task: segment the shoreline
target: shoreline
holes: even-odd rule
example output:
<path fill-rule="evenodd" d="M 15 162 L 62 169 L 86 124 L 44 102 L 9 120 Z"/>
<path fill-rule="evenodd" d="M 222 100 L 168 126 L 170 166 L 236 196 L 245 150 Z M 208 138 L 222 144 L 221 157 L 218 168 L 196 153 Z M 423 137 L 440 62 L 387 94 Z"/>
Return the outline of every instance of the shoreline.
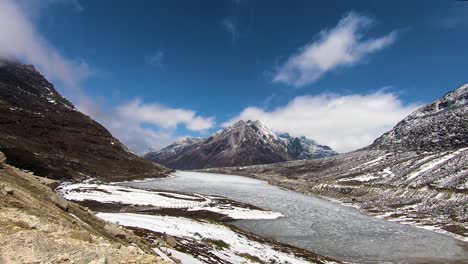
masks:
<path fill-rule="evenodd" d="M 223 174 L 251 178 L 265 182 L 273 186 L 286 190 L 298 193 L 331 202 L 338 205 L 355 208 L 356 210 L 365 215 L 392 222 L 396 222 L 403 225 L 407 225 L 426 230 L 431 231 L 438 234 L 445 235 L 467 244 L 468 248 L 468 237 L 460 234 L 448 231 L 434 224 L 425 224 L 419 223 L 411 218 L 400 219 L 402 217 L 392 217 L 392 215 L 399 212 L 380 212 L 381 214 L 369 211 L 370 210 L 363 208 L 358 202 L 349 202 L 319 194 L 309 190 L 303 190 L 299 187 L 295 188 L 289 184 L 283 184 L 286 182 L 295 185 L 299 184 L 299 181 L 285 178 L 279 179 L 273 179 L 262 176 L 240 172 L 232 172 L 228 170 L 219 170 L 215 167 L 210 169 L 200 170 L 194 170 L 194 172 L 200 172 L 216 174 Z M 402 216 L 406 216 L 403 213 Z"/>
<path fill-rule="evenodd" d="M 212 256 L 204 263 L 222 263 L 216 255 L 228 254 L 233 262 L 237 264 L 239 255 L 249 259 L 250 263 L 254 263 L 260 261 L 254 256 L 263 254 L 265 258 L 258 263 L 271 263 L 266 257 L 270 255 L 280 261 L 284 258 L 289 259 L 294 263 L 340 263 L 340 261 L 324 256 L 319 255 L 311 251 L 276 241 L 272 238 L 260 236 L 241 229 L 229 223 L 236 220 L 263 220 L 274 219 L 285 216 L 278 213 L 229 199 L 220 196 L 202 195 L 194 193 L 175 192 L 164 190 L 148 190 L 126 187 L 107 183 L 103 183 L 97 187 L 93 184 L 75 184 L 81 188 L 63 188 L 74 184 L 61 185 L 56 191 L 61 194 L 64 198 L 69 199 L 97 213 L 98 217 L 102 216 L 109 217 L 108 221 L 114 219 L 115 224 L 123 225 L 141 234 L 148 242 L 163 241 L 166 234 L 157 228 L 151 230 L 151 225 L 158 223 L 172 222 L 177 230 L 182 230 L 188 226 L 203 225 L 205 230 L 198 231 L 202 233 L 211 230 L 204 236 L 214 233 L 225 233 L 223 237 L 198 237 L 198 233 L 193 234 L 189 231 L 181 234 L 176 232 L 171 235 L 172 228 L 166 230 L 168 235 L 172 236 L 177 242 L 170 250 L 176 250 L 174 254 L 193 254 L 197 256 Z M 124 191 L 129 196 L 135 197 L 135 193 L 130 194 L 129 191 L 136 191 L 137 196 L 143 192 L 146 195 L 158 195 L 158 199 L 168 199 L 182 207 L 175 207 L 159 206 L 155 203 L 151 205 L 139 204 L 132 204 L 130 200 L 126 203 L 116 202 L 121 198 L 117 195 L 119 191 Z M 198 203 L 204 199 L 210 199 L 210 204 L 203 207 L 192 207 L 190 203 Z M 223 245 L 225 239 L 228 244 L 234 245 L 234 249 L 222 248 L 217 248 L 218 243 Z M 134 220 L 123 223 L 117 219 L 130 217 Z M 248 252 L 236 252 L 236 244 L 238 249 L 243 248 Z M 87 199 L 91 193 L 95 200 Z M 150 217 L 155 217 L 149 222 L 144 222 Z M 152 198 L 148 197 L 147 201 L 155 202 Z M 114 202 L 110 201 L 109 197 L 115 198 Z M 213 257 L 212 251 L 218 252 Z M 259 248 L 263 249 L 253 254 Z M 108 200 L 104 202 L 97 199 Z M 137 198 L 134 202 L 140 202 Z M 239 243 L 244 244 L 240 248 Z M 251 246 L 252 243 L 259 246 Z"/>
<path fill-rule="evenodd" d="M 337 199 L 331 198 L 324 196 L 313 196 L 313 197 L 321 199 L 340 205 L 353 208 L 359 211 L 359 212 L 368 216 L 392 222 L 396 222 L 400 224 L 405 225 L 411 226 L 430 231 L 440 234 L 449 236 L 464 243 L 468 243 L 468 238 L 458 234 L 447 231 L 441 228 L 434 225 L 426 225 L 420 224 L 416 222 L 406 221 L 406 222 L 402 219 L 397 217 L 393 217 L 390 215 L 385 215 L 388 213 L 379 214 L 370 212 L 356 204 L 344 202 Z M 410 218 L 405 220 L 411 220 Z M 294 191 L 293 189 L 289 191 Z M 304 194 L 307 195 L 309 194 Z"/>

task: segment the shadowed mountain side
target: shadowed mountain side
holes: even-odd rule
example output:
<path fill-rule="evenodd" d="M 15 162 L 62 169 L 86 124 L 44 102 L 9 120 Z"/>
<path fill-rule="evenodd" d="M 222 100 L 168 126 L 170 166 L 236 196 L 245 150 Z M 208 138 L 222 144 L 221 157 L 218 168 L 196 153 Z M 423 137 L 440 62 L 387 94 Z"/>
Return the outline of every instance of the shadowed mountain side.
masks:
<path fill-rule="evenodd" d="M 66 99 L 57 92 L 52 84 L 48 81 L 32 66 L 9 61 L 1 61 L 0 66 L 0 151 L 5 153 L 8 163 L 23 169 L 32 171 L 37 175 L 56 179 L 77 180 L 91 177 L 103 180 L 126 180 L 150 177 L 163 177 L 168 173 L 168 169 L 145 160 L 132 153 L 101 125 L 79 111 Z"/>

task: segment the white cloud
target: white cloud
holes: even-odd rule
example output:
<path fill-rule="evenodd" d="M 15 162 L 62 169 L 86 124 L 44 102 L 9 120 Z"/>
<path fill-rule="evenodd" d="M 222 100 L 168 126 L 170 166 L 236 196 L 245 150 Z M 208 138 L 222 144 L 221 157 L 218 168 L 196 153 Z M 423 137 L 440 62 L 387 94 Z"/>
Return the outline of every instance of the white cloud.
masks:
<path fill-rule="evenodd" d="M 238 20 L 236 17 L 232 16 L 228 16 L 223 19 L 221 23 L 224 29 L 229 33 L 233 40 L 237 39 L 240 35 L 240 33 L 238 29 Z"/>
<path fill-rule="evenodd" d="M 96 102 L 89 98 L 82 98 L 77 108 L 84 113 L 92 117 L 106 127 L 112 134 L 137 153 L 142 154 L 150 150 L 157 150 L 170 144 L 179 138 L 175 133 L 177 125 L 181 124 L 185 125 L 187 129 L 194 131 L 203 131 L 212 127 L 215 124 L 213 118 L 207 118 L 199 116 L 192 110 L 171 108 L 155 104 L 144 104 L 138 100 L 133 100 L 119 105 L 114 108 L 107 111 L 98 106 Z M 144 126 L 148 124 L 156 126 L 156 128 L 149 128 Z"/>
<path fill-rule="evenodd" d="M 61 55 L 59 51 L 51 45 L 41 36 L 36 31 L 32 24 L 26 16 L 21 8 L 12 1 L 8 0 L 0 0 L 0 36 L 2 36 L 0 43 L 0 58 L 6 59 L 11 58 L 18 58 L 26 61 L 39 67 L 42 72 L 48 77 L 59 81 L 68 88 L 76 89 L 80 81 L 88 77 L 92 73 L 90 68 L 86 62 L 82 60 L 70 60 Z"/>
<path fill-rule="evenodd" d="M 287 132 L 294 136 L 304 136 L 316 140 L 321 144 L 328 145 L 338 152 L 346 152 L 366 146 L 383 133 L 389 130 L 399 121 L 419 107 L 414 104 L 406 105 L 402 103 L 398 96 L 389 92 L 379 91 L 374 93 L 346 95 L 324 94 L 313 96 L 300 96 L 293 99 L 288 104 L 269 111 L 256 107 L 249 107 L 244 110 L 236 117 L 223 124 L 224 127 L 240 120 L 259 120 L 276 132 Z"/>
<path fill-rule="evenodd" d="M 175 141 L 177 138 L 174 134 L 174 130 L 170 129 L 162 129 L 156 130 L 149 128 L 144 128 L 142 123 L 134 118 L 127 118 L 121 115 L 114 109 L 106 111 L 99 107 L 97 103 L 90 98 L 82 98 L 77 108 L 84 113 L 92 117 L 107 128 L 110 132 L 130 149 L 139 154 L 142 154 L 150 150 L 156 150 L 166 146 Z"/>
<path fill-rule="evenodd" d="M 18 59 L 34 65 L 48 78 L 59 82 L 58 89 L 64 92 L 64 88 L 78 108 L 105 126 L 115 136 L 135 152 L 142 153 L 150 148 L 155 149 L 161 148 L 176 139 L 175 132 L 177 124 L 184 124 L 189 130 L 202 131 L 214 125 L 214 119 L 202 117 L 190 110 L 184 109 L 175 109 L 154 104 L 144 104 L 136 100 L 125 103 L 108 110 L 102 109 L 94 99 L 87 96 L 81 86 L 81 82 L 90 76 L 92 70 L 84 60 L 72 60 L 64 56 L 52 45 L 45 40 L 37 31 L 29 18 L 40 14 L 34 10 L 40 7 L 45 9 L 47 4 L 65 1 L 61 0 L 34 1 L 30 0 L 25 1 L 0 0 L 0 59 Z M 78 11 L 83 9 L 77 0 L 71 2 Z M 147 128 L 144 124 L 152 124 L 161 127 L 155 129 Z M 163 52 L 159 57 L 163 58 Z"/>
<path fill-rule="evenodd" d="M 145 104 L 138 100 L 134 100 L 117 107 L 116 111 L 122 118 L 139 122 L 156 125 L 166 129 L 171 128 L 175 128 L 179 124 L 184 124 L 189 129 L 195 131 L 204 131 L 214 126 L 214 118 L 210 117 L 207 118 L 199 116 L 192 110 L 176 108 L 170 108 L 157 104 Z"/>
<path fill-rule="evenodd" d="M 384 48 L 393 43 L 397 37 L 397 32 L 394 31 L 382 37 L 365 39 L 364 37 L 367 30 L 372 26 L 374 22 L 371 18 L 358 14 L 354 12 L 350 12 L 339 21 L 335 28 L 323 30 L 316 41 L 307 44 L 296 53 L 289 57 L 284 64 L 279 67 L 273 79 L 273 82 L 279 82 L 299 87 L 306 85 L 318 80 L 326 73 L 340 67 L 352 65 L 360 61 L 368 55 Z"/>

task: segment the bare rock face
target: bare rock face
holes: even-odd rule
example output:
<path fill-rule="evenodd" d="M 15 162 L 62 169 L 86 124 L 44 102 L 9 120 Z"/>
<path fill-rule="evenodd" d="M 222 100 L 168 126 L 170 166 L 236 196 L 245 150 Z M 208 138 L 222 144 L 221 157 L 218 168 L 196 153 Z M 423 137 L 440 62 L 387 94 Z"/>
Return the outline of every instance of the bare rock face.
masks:
<path fill-rule="evenodd" d="M 173 248 L 175 247 L 177 243 L 175 238 L 172 236 L 166 234 L 164 237 L 165 242 L 168 247 Z"/>
<path fill-rule="evenodd" d="M 37 175 L 57 179 L 78 180 L 90 177 L 98 178 L 104 180 L 124 180 L 128 179 L 163 176 L 168 170 L 143 159 L 130 152 L 101 125 L 77 110 L 73 104 L 59 94 L 51 83 L 46 80 L 33 66 L 7 61 L 1 61 L 0 66 L 0 151 L 5 154 L 7 163 L 22 169 L 32 171 Z"/>
<path fill-rule="evenodd" d="M 126 235 L 126 234 L 125 230 L 124 230 L 118 226 L 114 225 L 109 223 L 104 226 L 104 229 L 109 233 L 114 236 L 118 236 L 125 237 Z"/>
<path fill-rule="evenodd" d="M 6 158 L 4 154 L 2 153 L 4 152 L 0 152 L 0 163 L 5 163 L 6 162 Z"/>
<path fill-rule="evenodd" d="M 4 190 L 5 194 L 9 195 L 13 195 L 14 194 L 14 190 L 10 187 L 7 186 L 3 187 L 3 192 Z"/>
<path fill-rule="evenodd" d="M 441 98 L 419 109 L 398 123 L 394 128 L 377 139 L 369 148 L 374 149 L 397 150 L 421 150 L 425 151 L 442 150 L 447 150 L 464 147 L 468 146 L 468 83 L 449 93 Z"/>
<path fill-rule="evenodd" d="M 68 207 L 69 207 L 68 201 L 62 198 L 57 195 L 54 194 L 50 196 L 50 199 L 56 206 L 65 211 L 68 211 Z"/>
<path fill-rule="evenodd" d="M 72 230 L 74 231 L 70 232 L 70 238 L 79 240 L 91 243 L 92 241 L 92 237 L 89 232 L 82 230 L 78 231 L 76 230 Z"/>
<path fill-rule="evenodd" d="M 6 158 L 4 154 L 2 154 L 4 153 L 0 151 L 0 169 L 3 169 L 4 167 L 4 163 L 6 162 Z"/>
<path fill-rule="evenodd" d="M 252 121 L 239 121 L 231 126 L 206 138 L 188 138 L 177 142 L 157 152 L 151 152 L 143 156 L 147 159 L 174 169 L 197 169 L 217 167 L 236 166 L 242 166 L 273 163 L 301 159 L 305 159 L 320 158 L 338 154 L 327 146 L 320 145 L 315 142 L 304 137 L 292 137 L 288 134 L 283 134 L 277 135 L 271 131 L 259 121 Z"/>

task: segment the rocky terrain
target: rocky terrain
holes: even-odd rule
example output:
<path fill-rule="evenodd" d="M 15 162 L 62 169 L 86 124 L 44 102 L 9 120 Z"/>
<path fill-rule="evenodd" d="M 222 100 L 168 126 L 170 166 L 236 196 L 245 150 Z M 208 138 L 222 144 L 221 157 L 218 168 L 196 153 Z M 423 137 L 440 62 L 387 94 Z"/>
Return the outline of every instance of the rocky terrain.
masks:
<path fill-rule="evenodd" d="M 280 140 L 287 146 L 288 152 L 292 159 L 294 160 L 315 159 L 337 155 L 338 153 L 333 150 L 328 146 L 319 144 L 315 141 L 307 138 L 305 136 L 297 137 L 293 137 L 289 135 L 291 134 L 285 133 L 281 133 L 277 135 Z"/>
<path fill-rule="evenodd" d="M 218 132 L 207 138 L 188 138 L 177 142 L 157 152 L 146 153 L 145 158 L 173 169 L 180 169 L 185 170 L 229 166 L 241 166 L 261 164 L 267 164 L 292 160 L 321 158 L 338 154 L 327 146 L 320 145 L 314 141 L 303 137 L 292 137 L 288 134 L 283 134 L 277 135 L 271 131 L 259 121 L 243 121 L 241 120 L 231 126 L 226 128 L 222 131 Z"/>
<path fill-rule="evenodd" d="M 153 177 L 160 177 L 167 174 L 167 169 L 142 159 L 129 151 L 102 126 L 76 109 L 73 104 L 59 94 L 51 83 L 44 78 L 33 66 L 10 61 L 0 61 L 0 150 L 7 156 L 7 163 L 26 170 L 32 171 L 37 175 L 55 179 L 79 180 L 91 177 L 106 180 L 116 180 Z"/>
<path fill-rule="evenodd" d="M 419 109 L 401 121 L 390 131 L 381 136 L 368 148 L 373 149 L 398 150 L 402 151 L 413 150 L 429 151 L 450 150 L 468 146 L 468 112 L 467 108 L 468 100 L 468 84 L 466 84 L 447 94 L 441 98 Z"/>
<path fill-rule="evenodd" d="M 468 237 L 468 119 L 468 85 L 464 85 L 431 104 L 427 105 L 416 111 L 396 125 L 393 129 L 377 139 L 373 144 L 361 150 L 322 159 L 294 161 L 265 165 L 211 169 L 206 171 L 251 176 L 267 180 L 271 183 L 308 194 L 315 195 L 356 206 L 374 215 L 424 227 L 451 234 L 463 240 Z"/>
<path fill-rule="evenodd" d="M 5 160 L 3 155 L 0 151 L 0 263 L 81 263 L 85 264 L 120 263 L 166 263 L 155 254 L 150 244 L 130 231 L 99 219 L 88 209 L 67 201 L 56 195 L 49 186 L 55 187 L 58 182 L 44 178 L 35 176 L 3 163 Z"/>

